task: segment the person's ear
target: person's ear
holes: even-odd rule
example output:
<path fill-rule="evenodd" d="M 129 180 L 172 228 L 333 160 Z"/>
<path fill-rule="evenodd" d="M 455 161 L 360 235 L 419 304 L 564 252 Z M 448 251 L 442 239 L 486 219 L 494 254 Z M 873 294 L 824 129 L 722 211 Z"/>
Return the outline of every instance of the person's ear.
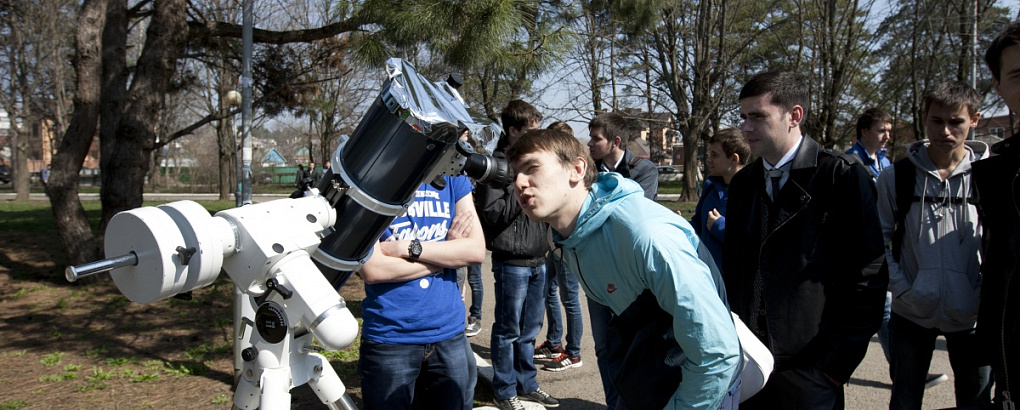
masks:
<path fill-rule="evenodd" d="M 981 112 L 975 112 L 971 117 L 971 128 L 976 128 L 978 125 L 981 116 Z"/>
<path fill-rule="evenodd" d="M 796 105 L 791 108 L 790 112 L 791 116 L 791 127 L 798 127 L 803 120 L 804 116 L 804 109 L 801 105 Z"/>
<path fill-rule="evenodd" d="M 569 182 L 572 184 L 583 182 L 587 169 L 588 165 L 585 159 L 581 157 L 576 157 L 569 167 L 568 172 Z"/>

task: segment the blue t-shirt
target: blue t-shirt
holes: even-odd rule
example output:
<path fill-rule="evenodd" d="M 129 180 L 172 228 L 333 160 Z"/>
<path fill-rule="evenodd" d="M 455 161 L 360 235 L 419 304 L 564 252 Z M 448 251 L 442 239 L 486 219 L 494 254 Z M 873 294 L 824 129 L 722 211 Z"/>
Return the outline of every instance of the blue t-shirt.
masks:
<path fill-rule="evenodd" d="M 433 343 L 448 339 L 462 332 L 465 326 L 465 312 L 458 287 L 456 269 L 445 269 L 439 272 L 405 282 L 365 285 L 366 297 L 363 303 L 363 321 L 362 336 L 370 341 L 382 343 L 414 344 Z M 424 242 L 445 240 L 451 223 L 455 216 L 455 203 L 472 191 L 471 179 L 462 176 L 454 177 L 445 176 L 446 188 L 439 190 L 424 182 L 415 193 L 415 199 L 404 215 L 396 217 L 382 235 L 380 240 L 409 240 L 415 237 Z"/>

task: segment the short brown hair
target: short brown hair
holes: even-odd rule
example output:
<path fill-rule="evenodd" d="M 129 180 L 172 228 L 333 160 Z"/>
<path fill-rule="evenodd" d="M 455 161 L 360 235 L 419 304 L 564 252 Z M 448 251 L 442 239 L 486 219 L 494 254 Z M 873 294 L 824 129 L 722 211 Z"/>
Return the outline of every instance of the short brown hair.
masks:
<path fill-rule="evenodd" d="M 587 166 L 584 177 L 585 188 L 590 188 L 596 178 L 594 162 L 587 147 L 575 138 L 565 133 L 556 130 L 544 129 L 533 129 L 521 136 L 515 144 L 508 148 L 506 155 L 507 159 L 511 164 L 520 159 L 524 155 L 540 151 L 546 151 L 554 154 L 562 165 L 572 166 L 575 158 L 581 158 L 586 162 Z"/>
<path fill-rule="evenodd" d="M 996 38 L 992 42 L 986 52 L 985 57 L 985 61 L 995 80 L 1000 80 L 1001 71 L 1002 55 L 1005 49 L 1013 45 L 1020 45 L 1020 21 L 1014 21 L 1005 26 Z"/>
<path fill-rule="evenodd" d="M 607 112 L 598 115 L 589 122 L 589 130 L 601 130 L 604 136 L 607 140 L 611 140 L 615 137 L 620 137 L 621 141 L 620 145 L 621 149 L 625 148 L 629 139 L 629 131 L 626 125 L 626 120 L 619 114 L 612 112 Z"/>
<path fill-rule="evenodd" d="M 521 100 L 517 99 L 508 102 L 505 108 L 501 111 L 500 118 L 504 133 L 509 134 L 509 128 L 513 127 L 519 129 L 532 123 L 536 124 L 542 121 L 542 116 L 536 108 L 530 104 Z"/>
<path fill-rule="evenodd" d="M 938 84 L 923 94 L 923 112 L 926 117 L 929 109 L 932 103 L 937 103 L 943 106 L 952 108 L 961 107 L 966 107 L 968 110 L 968 115 L 972 116 L 977 113 L 981 103 L 981 96 L 971 87 L 960 82 L 954 81 L 949 81 Z"/>
<path fill-rule="evenodd" d="M 741 165 L 745 165 L 749 159 L 750 153 L 750 149 L 747 143 L 743 137 L 740 130 L 736 128 L 727 128 L 718 131 L 708 139 L 708 144 L 719 143 L 723 151 L 728 157 L 737 154 Z"/>
<path fill-rule="evenodd" d="M 868 130 L 876 123 L 886 123 L 893 124 L 893 119 L 891 115 L 885 111 L 879 108 L 869 108 L 859 116 L 856 122 L 856 137 L 859 141 L 864 131 Z"/>
<path fill-rule="evenodd" d="M 557 121 L 550 124 L 546 129 L 556 130 L 567 134 L 572 137 L 574 136 L 572 127 L 564 121 Z"/>

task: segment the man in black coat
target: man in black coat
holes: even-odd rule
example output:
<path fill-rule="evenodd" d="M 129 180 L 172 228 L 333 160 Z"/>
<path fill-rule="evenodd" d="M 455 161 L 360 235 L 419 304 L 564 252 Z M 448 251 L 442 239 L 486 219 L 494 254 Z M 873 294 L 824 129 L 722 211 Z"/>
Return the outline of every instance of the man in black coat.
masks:
<path fill-rule="evenodd" d="M 1020 391 L 1020 377 L 1015 376 L 1020 370 L 1020 353 L 1016 348 L 1020 343 L 1020 275 L 1017 271 L 1020 252 L 1020 135 L 1016 134 L 992 146 L 992 152 L 997 155 L 972 164 L 972 177 L 979 201 L 978 207 L 983 227 L 982 291 L 978 317 L 977 332 L 983 350 L 988 352 L 996 385 L 995 402 L 1005 409 L 1016 409 Z M 985 60 L 993 75 L 993 85 L 1012 112 L 1020 112 L 1020 33 L 1020 22 L 1013 22 L 1005 27 L 986 52 Z"/>
<path fill-rule="evenodd" d="M 801 134 L 800 125 L 804 120 L 808 103 L 808 87 L 802 75 L 784 72 L 769 72 L 756 75 L 743 87 L 739 97 L 744 136 L 757 159 L 735 175 L 731 181 L 723 257 L 723 275 L 731 307 L 776 357 L 775 370 L 763 390 L 740 407 L 751 409 L 842 409 L 844 405 L 843 386 L 863 359 L 870 340 L 880 326 L 888 278 L 883 266 L 884 251 L 876 204 L 876 190 L 867 171 L 848 156 L 828 150 Z"/>

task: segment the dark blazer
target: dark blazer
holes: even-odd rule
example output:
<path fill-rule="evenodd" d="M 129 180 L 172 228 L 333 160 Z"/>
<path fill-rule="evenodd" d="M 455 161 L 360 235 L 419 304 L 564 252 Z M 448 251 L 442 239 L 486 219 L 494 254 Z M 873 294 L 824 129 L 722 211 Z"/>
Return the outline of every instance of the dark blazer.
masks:
<path fill-rule="evenodd" d="M 1020 343 L 1020 274 L 1016 273 L 1020 265 L 1017 258 L 1020 253 L 1020 152 L 1020 138 L 1017 134 L 993 146 L 992 151 L 998 155 L 972 163 L 972 177 L 979 201 L 978 206 L 983 232 L 982 292 L 978 316 L 977 333 L 982 343 L 982 350 L 989 354 L 989 360 L 995 373 L 998 387 L 1010 392 L 1015 402 L 1020 391 L 1020 352 L 1016 348 Z"/>
<path fill-rule="evenodd" d="M 870 340 L 881 324 L 888 277 L 884 262 L 884 246 L 877 212 L 876 189 L 867 171 L 847 155 L 823 149 L 812 139 L 805 137 L 791 165 L 789 178 L 780 191 L 776 213 L 776 228 L 762 241 L 762 208 L 767 202 L 763 162 L 760 158 L 734 175 L 730 185 L 722 271 L 731 307 L 747 324 L 752 318 L 751 306 L 755 274 L 760 268 L 763 272 L 764 290 L 765 329 L 759 337 L 776 357 L 776 372 L 794 368 L 818 368 L 837 382 L 846 383 L 865 355 Z"/>
<path fill-rule="evenodd" d="M 620 162 L 620 166 L 613 171 L 640 184 L 644 192 L 644 196 L 649 199 L 655 200 L 657 196 L 658 182 L 658 169 L 654 162 L 646 158 L 636 157 L 628 147 L 624 152 L 624 155 Z M 596 160 L 596 171 L 602 171 L 603 160 Z"/>

